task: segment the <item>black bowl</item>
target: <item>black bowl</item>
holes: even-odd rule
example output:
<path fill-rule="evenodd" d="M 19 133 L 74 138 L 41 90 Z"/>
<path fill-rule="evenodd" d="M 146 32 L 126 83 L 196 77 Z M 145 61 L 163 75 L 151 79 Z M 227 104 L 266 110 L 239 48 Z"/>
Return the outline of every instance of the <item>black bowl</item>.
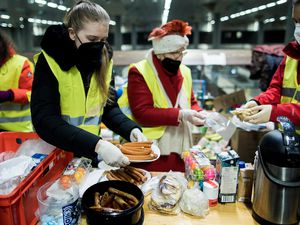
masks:
<path fill-rule="evenodd" d="M 83 195 L 81 203 L 83 209 L 86 215 L 88 225 L 139 225 L 143 224 L 144 217 L 143 212 L 144 196 L 140 188 L 133 184 L 125 181 L 105 181 L 93 185 L 86 190 Z M 94 200 L 95 192 L 99 192 L 101 195 L 108 190 L 109 186 L 125 192 L 131 194 L 136 197 L 139 201 L 137 205 L 131 208 L 127 209 L 120 213 L 99 212 L 89 208 L 94 205 Z"/>

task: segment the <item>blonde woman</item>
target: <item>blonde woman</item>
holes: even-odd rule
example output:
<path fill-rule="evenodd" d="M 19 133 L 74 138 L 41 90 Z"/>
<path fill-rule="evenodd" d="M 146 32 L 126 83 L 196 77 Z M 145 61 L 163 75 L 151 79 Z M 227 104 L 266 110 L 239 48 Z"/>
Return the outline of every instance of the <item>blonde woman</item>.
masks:
<path fill-rule="evenodd" d="M 102 140 L 100 136 L 100 123 L 103 122 L 108 128 L 117 133 L 129 141 L 141 141 L 145 140 L 140 127 L 135 123 L 127 118 L 120 110 L 115 100 L 115 92 L 113 88 L 112 69 L 112 52 L 107 42 L 110 18 L 106 11 L 99 5 L 88 1 L 80 1 L 69 10 L 65 17 L 63 25 L 53 25 L 48 28 L 41 43 L 42 52 L 35 56 L 36 66 L 36 76 L 33 83 L 32 100 L 31 105 L 33 125 L 40 137 L 51 144 L 63 149 L 74 152 L 75 156 L 84 156 L 92 159 L 95 164 L 99 160 L 104 160 L 107 164 L 115 166 L 124 166 L 130 163 L 128 159 L 118 148 L 109 142 Z"/>

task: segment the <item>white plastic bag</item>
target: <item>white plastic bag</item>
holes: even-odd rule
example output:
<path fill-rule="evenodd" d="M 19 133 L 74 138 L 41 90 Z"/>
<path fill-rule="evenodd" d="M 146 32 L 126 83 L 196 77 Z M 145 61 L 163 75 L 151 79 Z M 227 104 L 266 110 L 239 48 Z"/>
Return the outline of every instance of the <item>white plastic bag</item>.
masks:
<path fill-rule="evenodd" d="M 25 156 L 18 156 L 20 157 L 13 158 L 0 163 L 0 195 L 7 194 L 11 192 L 22 180 L 25 177 L 31 172 L 31 170 L 35 165 L 35 164 L 31 157 Z"/>
<path fill-rule="evenodd" d="M 208 200 L 204 193 L 198 188 L 196 187 L 191 188 L 193 189 L 186 189 L 183 194 L 181 200 L 179 204 L 182 211 L 186 213 L 194 216 L 205 217 L 209 212 L 209 205 Z"/>
<path fill-rule="evenodd" d="M 207 115 L 205 122 L 205 126 L 207 126 L 211 128 L 217 133 L 221 135 L 225 140 L 229 141 L 236 129 L 236 126 L 230 121 L 232 120 L 228 120 L 223 116 L 219 113 L 215 112 L 212 112 Z"/>
<path fill-rule="evenodd" d="M 39 153 L 47 155 L 51 153 L 56 147 L 50 144 L 39 138 L 40 139 L 31 139 L 27 140 L 21 144 L 16 153 L 15 157 L 22 155 L 30 156 L 30 157 L 36 153 Z"/>

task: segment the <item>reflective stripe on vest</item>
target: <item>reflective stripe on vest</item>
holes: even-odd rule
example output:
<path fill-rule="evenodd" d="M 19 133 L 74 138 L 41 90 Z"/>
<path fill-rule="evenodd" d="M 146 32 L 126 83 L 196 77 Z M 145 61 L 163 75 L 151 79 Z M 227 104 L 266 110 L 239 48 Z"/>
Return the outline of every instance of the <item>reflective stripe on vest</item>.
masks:
<path fill-rule="evenodd" d="M 30 104 L 22 104 L 10 102 L 5 102 L 0 104 L 0 129 L 2 130 L 24 132 L 32 132 L 33 130 L 31 121 Z M 9 59 L 5 64 L 0 67 L 0 90 L 5 91 L 11 89 L 15 89 L 19 88 L 19 81 L 25 61 L 27 60 L 32 67 L 32 65 L 29 60 L 25 57 L 19 55 L 15 55 Z M 30 96 L 31 92 L 27 91 L 28 100 L 30 100 Z"/>
<path fill-rule="evenodd" d="M 300 87 L 298 84 L 297 77 L 297 73 L 298 61 L 288 56 L 286 58 L 284 74 L 283 79 L 282 90 L 281 103 L 291 103 L 300 104 Z M 295 126 L 295 129 L 298 135 L 300 132 L 299 126 Z"/>
<path fill-rule="evenodd" d="M 81 128 L 96 135 L 100 135 L 100 129 L 101 117 L 105 103 L 101 97 L 100 90 L 98 86 L 95 73 L 92 75 L 88 92 L 86 96 L 82 80 L 81 75 L 75 65 L 70 70 L 66 71 L 61 70 L 59 66 L 52 57 L 49 56 L 46 52 L 42 50 L 42 53 L 45 57 L 48 63 L 48 64 L 59 83 L 60 103 L 62 118 L 70 124 Z M 112 61 L 111 61 L 108 68 L 107 84 L 109 85 L 111 80 L 112 65 Z M 37 60 L 38 56 L 37 54 L 34 58 Z"/>
<path fill-rule="evenodd" d="M 149 89 L 152 94 L 154 105 L 155 108 L 169 108 L 174 106 L 170 106 L 168 102 L 168 97 L 165 93 L 160 87 L 159 81 L 156 79 L 159 79 L 153 70 L 151 65 L 147 60 L 143 60 L 139 62 L 130 66 L 130 68 L 134 66 L 137 68 L 141 75 L 143 75 L 145 81 Z M 183 65 L 180 65 L 180 70 L 183 77 L 183 83 L 182 87 L 188 98 L 189 105 L 191 101 L 191 98 L 190 100 L 192 88 L 191 72 L 189 68 Z M 157 139 L 161 137 L 165 132 L 166 126 L 160 126 L 156 127 L 142 127 L 144 135 L 149 139 Z M 131 110 L 129 106 L 127 92 L 127 84 L 123 88 L 123 95 L 119 98 L 118 103 L 123 113 L 127 115 L 130 118 L 134 120 Z"/>

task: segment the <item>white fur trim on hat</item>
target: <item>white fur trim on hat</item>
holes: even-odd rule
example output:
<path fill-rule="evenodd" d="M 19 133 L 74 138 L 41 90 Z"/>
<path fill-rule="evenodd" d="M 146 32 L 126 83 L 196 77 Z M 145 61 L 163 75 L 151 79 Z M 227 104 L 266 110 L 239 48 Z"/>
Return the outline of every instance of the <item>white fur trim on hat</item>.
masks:
<path fill-rule="evenodd" d="M 185 36 L 183 36 L 172 34 L 173 35 L 168 35 L 164 36 L 161 38 L 157 38 L 152 40 L 153 49 L 155 54 L 160 54 L 172 52 L 176 52 L 178 50 L 182 48 L 186 48 L 187 47 L 189 43 L 189 39 Z"/>

